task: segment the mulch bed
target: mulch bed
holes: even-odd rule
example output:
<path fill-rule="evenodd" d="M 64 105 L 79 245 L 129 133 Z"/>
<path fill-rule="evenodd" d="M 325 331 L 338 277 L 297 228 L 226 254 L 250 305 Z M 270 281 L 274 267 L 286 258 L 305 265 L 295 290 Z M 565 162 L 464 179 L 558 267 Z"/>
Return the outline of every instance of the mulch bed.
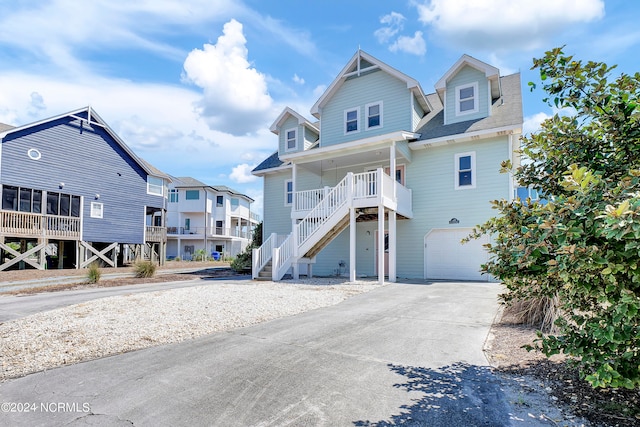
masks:
<path fill-rule="evenodd" d="M 511 375 L 532 377 L 544 385 L 557 400 L 564 412 L 586 419 L 595 427 L 640 427 L 640 390 L 614 389 L 594 389 L 585 381 L 580 379 L 577 369 L 571 367 L 560 357 L 555 356 L 550 360 L 536 351 L 528 352 L 521 345 L 532 344 L 536 336 L 535 328 L 499 323 L 492 328 L 493 338 L 491 348 L 488 352 L 489 359 L 499 372 Z"/>

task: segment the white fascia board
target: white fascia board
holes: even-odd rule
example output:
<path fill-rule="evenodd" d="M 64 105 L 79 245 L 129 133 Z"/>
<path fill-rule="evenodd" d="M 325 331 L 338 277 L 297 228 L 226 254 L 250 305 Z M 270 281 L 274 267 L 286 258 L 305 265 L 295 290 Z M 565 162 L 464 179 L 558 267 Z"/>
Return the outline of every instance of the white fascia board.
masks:
<path fill-rule="evenodd" d="M 409 146 L 412 150 L 416 150 L 433 146 L 465 142 L 477 139 L 484 139 L 499 136 L 522 133 L 522 128 L 518 125 L 512 125 L 503 127 L 477 131 L 473 132 L 452 135 L 425 140 L 412 142 Z"/>
<path fill-rule="evenodd" d="M 280 160 L 287 161 L 299 160 L 303 162 L 306 161 L 312 161 L 328 156 L 326 155 L 344 154 L 356 151 L 365 148 L 371 148 L 377 145 L 386 145 L 394 142 L 419 138 L 420 134 L 404 131 L 400 131 L 387 134 L 375 136 L 346 143 L 343 143 L 329 146 L 280 156 Z"/>
<path fill-rule="evenodd" d="M 269 174 L 281 172 L 292 168 L 292 164 L 285 164 L 287 165 L 282 165 L 277 167 L 265 169 L 263 169 L 259 171 L 251 171 L 252 175 L 261 177 L 262 176 Z"/>

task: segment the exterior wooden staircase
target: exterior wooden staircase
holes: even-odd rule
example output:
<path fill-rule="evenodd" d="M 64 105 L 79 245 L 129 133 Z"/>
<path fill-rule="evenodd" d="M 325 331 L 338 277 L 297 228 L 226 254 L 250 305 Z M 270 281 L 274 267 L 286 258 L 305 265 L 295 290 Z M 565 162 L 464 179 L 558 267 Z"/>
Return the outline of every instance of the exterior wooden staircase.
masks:
<path fill-rule="evenodd" d="M 349 173 L 318 202 L 294 227 L 291 234 L 283 236 L 272 233 L 260 248 L 252 250 L 252 278 L 259 280 L 280 280 L 296 261 L 303 259 L 311 260 L 349 225 L 350 209 L 383 205 L 388 208 L 396 210 L 400 205 L 399 200 L 404 201 L 405 216 L 411 217 L 411 191 L 397 183 L 380 169 L 358 174 Z M 399 186 L 402 194 L 398 197 Z"/>

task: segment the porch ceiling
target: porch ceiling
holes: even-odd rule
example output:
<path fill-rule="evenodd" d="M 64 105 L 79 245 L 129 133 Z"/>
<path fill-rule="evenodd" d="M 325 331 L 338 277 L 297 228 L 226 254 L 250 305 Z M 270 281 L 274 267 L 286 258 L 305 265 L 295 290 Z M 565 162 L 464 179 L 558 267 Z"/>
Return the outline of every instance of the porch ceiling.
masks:
<path fill-rule="evenodd" d="M 353 166 L 370 164 L 381 165 L 388 165 L 390 161 L 390 146 L 383 146 L 366 149 L 356 152 L 332 152 L 320 158 L 306 159 L 296 159 L 295 163 L 317 174 L 335 169 L 348 168 Z M 396 150 L 396 161 L 401 163 L 410 162 L 399 150 Z"/>

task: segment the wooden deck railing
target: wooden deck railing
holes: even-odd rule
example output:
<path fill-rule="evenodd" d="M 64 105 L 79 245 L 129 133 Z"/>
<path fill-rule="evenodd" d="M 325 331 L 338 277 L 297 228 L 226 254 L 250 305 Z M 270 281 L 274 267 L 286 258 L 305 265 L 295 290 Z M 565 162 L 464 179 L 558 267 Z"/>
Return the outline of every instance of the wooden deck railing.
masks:
<path fill-rule="evenodd" d="M 146 226 L 146 242 L 165 242 L 167 239 L 167 228 L 158 226 Z"/>
<path fill-rule="evenodd" d="M 21 237 L 54 237 L 72 239 L 80 239 L 80 218 L 50 215 L 11 211 L 0 210 L 0 234 Z"/>

